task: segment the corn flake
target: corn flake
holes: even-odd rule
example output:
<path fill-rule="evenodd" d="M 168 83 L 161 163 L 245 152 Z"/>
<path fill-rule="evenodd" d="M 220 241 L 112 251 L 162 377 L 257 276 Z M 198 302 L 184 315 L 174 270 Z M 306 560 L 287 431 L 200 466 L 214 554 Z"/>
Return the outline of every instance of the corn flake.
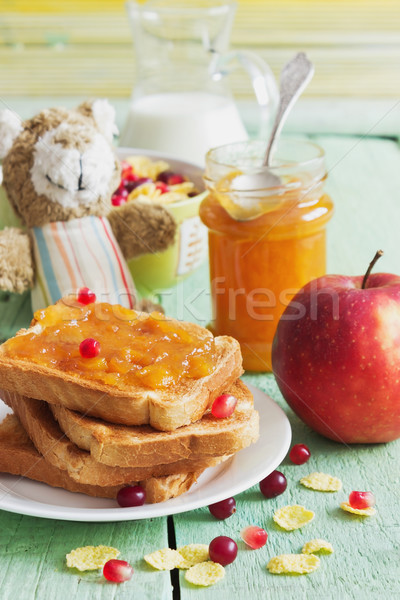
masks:
<path fill-rule="evenodd" d="M 188 569 L 196 564 L 204 562 L 209 559 L 209 546 L 205 544 L 190 544 L 179 548 L 178 547 L 178 551 L 183 558 L 183 560 L 177 565 L 179 569 Z"/>
<path fill-rule="evenodd" d="M 307 554 L 321 553 L 322 554 L 330 554 L 334 552 L 333 546 L 328 542 L 322 539 L 314 539 L 304 544 L 302 549 L 302 553 Z"/>
<path fill-rule="evenodd" d="M 339 505 L 344 511 L 363 516 L 370 516 L 375 515 L 376 511 L 374 507 L 370 507 L 363 509 L 358 509 L 354 508 L 347 502 L 343 502 Z"/>
<path fill-rule="evenodd" d="M 124 160 L 129 163 L 133 167 L 134 173 L 140 177 L 148 177 L 152 179 L 156 179 L 160 173 L 165 171 L 169 168 L 169 164 L 166 162 L 161 160 L 159 161 L 154 161 L 147 157 L 143 156 L 130 156 Z"/>
<path fill-rule="evenodd" d="M 288 531 L 300 528 L 312 521 L 315 515 L 313 511 L 307 509 L 300 505 L 289 505 L 275 511 L 273 519 L 280 527 Z"/>
<path fill-rule="evenodd" d="M 267 565 L 268 572 L 275 574 L 282 574 L 289 573 L 306 574 L 315 571 L 320 565 L 320 558 L 313 554 L 283 554 L 272 558 Z"/>
<path fill-rule="evenodd" d="M 81 571 L 91 570 L 95 570 L 103 567 L 107 561 L 119 557 L 120 551 L 115 548 L 101 545 L 97 546 L 91 546 L 81 547 L 73 550 L 68 554 L 66 555 L 67 567 L 76 568 Z"/>
<path fill-rule="evenodd" d="M 144 201 L 145 199 L 158 202 L 161 198 L 161 191 L 157 188 L 155 184 L 151 182 L 147 182 L 140 185 L 133 190 L 128 196 L 127 200 L 130 201 L 137 200 Z"/>
<path fill-rule="evenodd" d="M 183 182 L 176 184 L 170 185 L 169 188 L 171 192 L 182 194 L 186 195 L 194 191 L 194 183 L 190 181 L 183 181 Z"/>
<path fill-rule="evenodd" d="M 183 201 L 188 199 L 188 198 L 187 194 L 179 192 L 180 193 L 171 191 L 163 194 L 157 199 L 160 204 L 169 204 Z"/>
<path fill-rule="evenodd" d="M 318 491 L 327 492 L 334 492 L 339 491 L 342 487 L 342 482 L 338 478 L 325 473 L 317 472 L 313 472 L 307 476 L 300 479 L 300 483 L 304 486 L 311 489 Z"/>
<path fill-rule="evenodd" d="M 181 554 L 176 550 L 168 548 L 165 548 L 144 556 L 144 560 L 149 564 L 156 569 L 161 570 L 171 570 L 177 567 L 181 563 L 183 558 Z"/>
<path fill-rule="evenodd" d="M 210 561 L 194 564 L 185 574 L 185 579 L 192 584 L 200 586 L 211 586 L 225 577 L 225 570 L 223 566 L 217 563 Z"/>

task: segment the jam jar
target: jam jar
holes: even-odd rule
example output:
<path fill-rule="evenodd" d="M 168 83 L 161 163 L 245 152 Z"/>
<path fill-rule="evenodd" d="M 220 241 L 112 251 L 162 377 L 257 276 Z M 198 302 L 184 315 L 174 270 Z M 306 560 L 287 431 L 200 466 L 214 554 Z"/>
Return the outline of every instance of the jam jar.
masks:
<path fill-rule="evenodd" d="M 206 156 L 205 183 L 210 193 L 200 205 L 200 217 L 208 229 L 211 290 L 213 317 L 210 327 L 215 335 L 231 335 L 240 342 L 245 369 L 252 371 L 271 371 L 271 347 L 277 324 L 285 308 L 298 290 L 309 281 L 326 273 L 326 226 L 333 213 L 333 202 L 323 189 L 327 175 L 323 150 L 315 144 L 307 141 L 281 140 L 273 156 L 273 163 L 269 168 L 262 165 L 266 142 L 254 140 L 226 145 L 210 150 Z M 274 175 L 273 182 L 266 185 L 265 171 Z"/>

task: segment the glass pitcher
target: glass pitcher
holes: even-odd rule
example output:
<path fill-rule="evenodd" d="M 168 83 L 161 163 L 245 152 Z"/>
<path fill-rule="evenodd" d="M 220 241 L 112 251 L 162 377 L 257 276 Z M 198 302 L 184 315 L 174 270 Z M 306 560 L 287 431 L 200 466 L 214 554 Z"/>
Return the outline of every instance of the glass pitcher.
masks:
<path fill-rule="evenodd" d="M 228 75 L 240 65 L 247 71 L 260 109 L 260 137 L 265 137 L 270 118 L 276 107 L 278 95 L 275 79 L 268 65 L 257 55 L 249 51 L 228 51 L 230 35 L 237 4 L 229 0 L 221 2 L 217 0 L 150 0 L 145 3 L 127 2 L 127 8 L 132 28 L 137 67 L 136 79 L 127 120 L 120 139 L 120 145 L 155 150 L 203 165 L 206 153 L 210 148 L 249 138 L 229 88 Z"/>

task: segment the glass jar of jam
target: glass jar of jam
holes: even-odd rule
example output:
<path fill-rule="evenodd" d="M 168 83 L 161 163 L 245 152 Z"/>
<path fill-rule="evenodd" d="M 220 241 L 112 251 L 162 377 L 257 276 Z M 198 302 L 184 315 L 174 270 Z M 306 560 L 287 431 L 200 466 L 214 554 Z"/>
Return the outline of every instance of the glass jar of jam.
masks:
<path fill-rule="evenodd" d="M 211 292 L 213 308 L 213 319 L 210 326 L 215 335 L 229 335 L 235 337 L 241 345 L 245 369 L 252 371 L 271 371 L 271 346 L 279 318 L 295 293 L 310 280 L 326 273 L 326 225 L 333 213 L 333 203 L 323 189 L 327 175 L 323 150 L 311 142 L 286 140 L 279 143 L 270 168 L 262 167 L 265 142 L 253 141 L 231 144 L 210 150 L 206 157 L 205 183 L 210 192 L 200 206 L 200 217 L 209 230 L 209 247 Z M 272 185 L 265 186 L 265 169 L 277 177 Z"/>

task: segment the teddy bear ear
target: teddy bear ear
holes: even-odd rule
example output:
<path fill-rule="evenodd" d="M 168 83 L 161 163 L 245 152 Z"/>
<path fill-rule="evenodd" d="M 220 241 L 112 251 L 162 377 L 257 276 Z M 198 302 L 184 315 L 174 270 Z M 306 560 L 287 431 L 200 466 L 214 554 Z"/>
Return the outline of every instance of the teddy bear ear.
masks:
<path fill-rule="evenodd" d="M 91 102 L 86 102 L 79 106 L 77 110 L 87 115 L 89 110 L 97 127 L 110 143 L 113 141 L 113 136 L 118 134 L 118 129 L 115 122 L 115 108 L 105 99 L 97 99 Z"/>
<path fill-rule="evenodd" d="M 17 114 L 8 109 L 0 110 L 0 158 L 4 158 L 11 148 L 15 140 L 23 128 L 22 125 L 21 120 Z"/>

